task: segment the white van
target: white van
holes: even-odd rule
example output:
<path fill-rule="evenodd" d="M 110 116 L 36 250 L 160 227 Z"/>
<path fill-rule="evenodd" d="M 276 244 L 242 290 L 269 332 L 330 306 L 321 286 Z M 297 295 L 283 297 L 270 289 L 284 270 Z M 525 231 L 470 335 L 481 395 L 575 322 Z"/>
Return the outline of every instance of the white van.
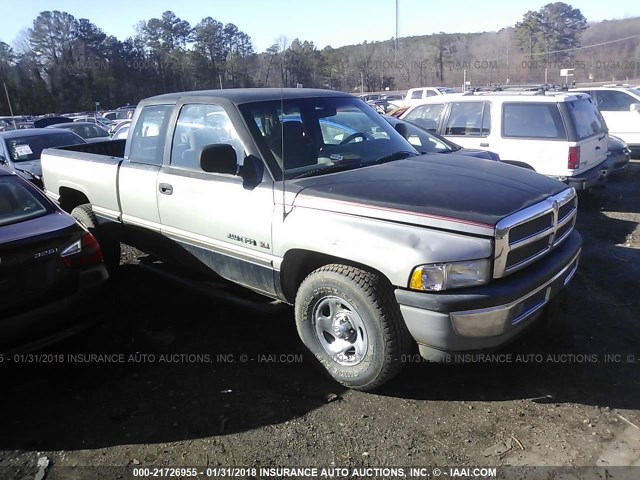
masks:
<path fill-rule="evenodd" d="M 502 161 L 534 170 L 539 173 L 559 179 L 579 190 L 584 190 L 605 180 L 611 169 L 611 162 L 607 161 L 608 139 L 607 127 L 602 116 L 589 96 L 581 93 L 553 92 L 516 92 L 469 92 L 464 94 L 444 95 L 427 99 L 421 104 L 409 108 L 400 118 L 437 133 L 466 148 L 491 150 L 499 155 Z"/>
<path fill-rule="evenodd" d="M 637 155 L 640 150 L 640 88 L 635 88 L 628 86 L 605 86 L 601 87 L 577 88 L 569 90 L 588 94 L 594 99 L 595 103 L 605 119 L 610 134 L 621 138 Z"/>

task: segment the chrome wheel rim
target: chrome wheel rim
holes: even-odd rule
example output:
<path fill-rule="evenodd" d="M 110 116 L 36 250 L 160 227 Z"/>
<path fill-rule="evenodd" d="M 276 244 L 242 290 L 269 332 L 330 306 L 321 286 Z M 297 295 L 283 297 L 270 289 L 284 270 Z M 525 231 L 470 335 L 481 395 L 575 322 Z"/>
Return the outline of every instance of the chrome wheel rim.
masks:
<path fill-rule="evenodd" d="M 315 307 L 313 314 L 314 330 L 319 343 L 330 359 L 341 365 L 348 366 L 356 365 L 364 360 L 368 347 L 368 340 L 364 323 L 360 315 L 350 303 L 341 298 L 334 296 L 322 298 Z"/>

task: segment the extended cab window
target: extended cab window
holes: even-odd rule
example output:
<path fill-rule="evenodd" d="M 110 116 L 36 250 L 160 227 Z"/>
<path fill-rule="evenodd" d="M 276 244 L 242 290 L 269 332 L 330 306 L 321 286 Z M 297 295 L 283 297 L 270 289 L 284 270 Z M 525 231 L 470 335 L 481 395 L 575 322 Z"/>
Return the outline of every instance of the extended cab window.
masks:
<path fill-rule="evenodd" d="M 451 110 L 446 125 L 444 135 L 450 135 L 479 136 L 486 136 L 490 131 L 490 105 L 486 102 L 460 102 L 451 104 Z"/>
<path fill-rule="evenodd" d="M 181 107 L 173 137 L 171 155 L 171 165 L 194 170 L 200 170 L 199 159 L 200 153 L 203 147 L 214 144 L 230 144 L 236 152 L 237 158 L 241 163 L 245 155 L 244 149 L 236 131 L 227 113 L 221 106 L 213 104 L 188 104 Z"/>
<path fill-rule="evenodd" d="M 141 112 L 136 124 L 131 141 L 131 145 L 129 153 L 129 159 L 134 162 L 161 165 L 162 161 L 164 142 L 168 118 L 172 109 L 172 105 L 157 105 L 144 107 Z"/>
<path fill-rule="evenodd" d="M 416 90 L 411 93 L 411 99 L 421 99 L 423 94 L 423 91 L 421 90 Z"/>
<path fill-rule="evenodd" d="M 560 113 L 556 104 L 530 103 L 503 103 L 502 126 L 502 137 L 529 138 L 562 139 L 567 139 L 566 131 Z"/>

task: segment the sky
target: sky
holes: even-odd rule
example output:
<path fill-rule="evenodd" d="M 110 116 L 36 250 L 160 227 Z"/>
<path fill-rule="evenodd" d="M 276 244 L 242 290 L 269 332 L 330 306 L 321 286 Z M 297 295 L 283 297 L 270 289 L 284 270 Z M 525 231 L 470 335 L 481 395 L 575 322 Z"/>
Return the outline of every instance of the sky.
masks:
<path fill-rule="evenodd" d="M 385 40 L 395 37 L 396 23 L 396 0 L 179 0 L 101 0 L 0 0 L 0 40 L 11 45 L 32 23 L 42 10 L 60 10 L 71 14 L 77 18 L 87 18 L 109 35 L 114 35 L 122 40 L 135 34 L 135 26 L 139 21 L 161 16 L 164 11 L 171 10 L 179 17 L 194 26 L 207 15 L 223 23 L 233 23 L 250 36 L 257 52 L 263 52 L 281 36 L 286 36 L 290 41 L 296 38 L 311 41 L 320 49 L 330 45 L 335 48 L 346 45 Z M 498 30 L 515 25 L 528 10 L 537 10 L 553 0 L 520 0 L 516 2 L 501 0 L 457 0 L 449 2 L 430 2 L 426 0 L 398 0 L 398 15 L 399 37 L 422 35 L 442 32 L 449 33 L 466 33 Z M 640 16 L 640 2 L 629 0 L 566 0 L 572 7 L 579 8 L 588 21 L 599 21 Z"/>

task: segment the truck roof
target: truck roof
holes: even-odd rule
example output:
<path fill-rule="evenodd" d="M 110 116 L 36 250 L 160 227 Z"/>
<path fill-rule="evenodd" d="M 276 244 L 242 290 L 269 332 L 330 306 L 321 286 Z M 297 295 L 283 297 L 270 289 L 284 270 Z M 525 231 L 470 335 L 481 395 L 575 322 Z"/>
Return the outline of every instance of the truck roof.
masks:
<path fill-rule="evenodd" d="M 195 91 L 177 92 L 150 97 L 144 100 L 144 104 L 171 103 L 176 103 L 179 99 L 184 97 L 201 98 L 221 97 L 227 99 L 236 104 L 250 103 L 258 101 L 270 101 L 283 99 L 284 100 L 298 98 L 327 97 L 337 97 L 352 96 L 345 92 L 320 89 L 292 88 L 239 88 L 235 89 L 201 90 Z"/>

